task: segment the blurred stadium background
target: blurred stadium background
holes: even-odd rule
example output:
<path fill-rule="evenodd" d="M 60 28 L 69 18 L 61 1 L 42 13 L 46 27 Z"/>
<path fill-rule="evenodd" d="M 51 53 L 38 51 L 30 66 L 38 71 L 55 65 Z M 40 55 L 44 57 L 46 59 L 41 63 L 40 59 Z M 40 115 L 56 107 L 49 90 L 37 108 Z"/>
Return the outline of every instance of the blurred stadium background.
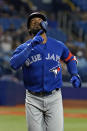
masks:
<path fill-rule="evenodd" d="M 66 65 L 62 62 L 63 72 L 63 85 L 62 92 L 63 96 L 64 112 L 65 120 L 64 118 L 65 127 L 65 131 L 87 131 L 87 0 L 0 0 L 0 131 L 17 131 L 21 130 L 22 131 L 26 131 L 25 112 L 24 107 L 25 95 L 25 91 L 22 78 L 22 74 L 21 69 L 15 71 L 11 69 L 9 62 L 10 59 L 14 49 L 19 45 L 29 39 L 28 30 L 27 32 L 26 24 L 27 18 L 29 14 L 35 11 L 39 11 L 44 13 L 47 15 L 48 19 L 48 30 L 47 35 L 50 36 L 54 37 L 55 39 L 63 41 L 69 48 L 73 54 L 77 57 L 78 61 L 78 68 L 82 81 L 82 88 L 80 89 L 73 89 L 70 83 L 69 84 L 70 78 L 70 76 L 67 71 Z M 23 106 L 18 106 L 21 105 Z"/>

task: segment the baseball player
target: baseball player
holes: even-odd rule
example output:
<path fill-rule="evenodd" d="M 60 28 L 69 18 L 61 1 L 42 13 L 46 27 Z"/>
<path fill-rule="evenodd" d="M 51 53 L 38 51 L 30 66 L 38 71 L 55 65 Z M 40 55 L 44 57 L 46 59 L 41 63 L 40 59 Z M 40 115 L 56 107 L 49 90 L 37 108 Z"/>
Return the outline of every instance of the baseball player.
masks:
<path fill-rule="evenodd" d="M 64 61 L 67 65 L 68 72 L 70 73 L 71 77 L 71 81 L 73 85 L 73 87 L 77 88 L 81 87 L 81 82 L 80 77 L 77 70 L 76 60 L 75 58 L 66 46 L 60 41 L 58 41 L 50 37 L 47 37 L 46 33 L 47 31 L 47 20 L 46 16 L 38 12 L 33 12 L 35 13 L 30 14 L 28 18 L 27 25 L 28 30 L 31 37 L 31 39 L 30 39 L 16 48 L 10 61 L 10 63 L 13 69 L 17 70 L 18 68 L 22 67 L 24 84 L 26 89 L 26 98 L 25 102 L 26 110 L 26 118 L 28 127 L 28 131 L 62 131 L 64 130 L 63 117 L 63 112 L 62 97 L 61 93 L 62 81 L 62 72 L 60 60 Z"/>

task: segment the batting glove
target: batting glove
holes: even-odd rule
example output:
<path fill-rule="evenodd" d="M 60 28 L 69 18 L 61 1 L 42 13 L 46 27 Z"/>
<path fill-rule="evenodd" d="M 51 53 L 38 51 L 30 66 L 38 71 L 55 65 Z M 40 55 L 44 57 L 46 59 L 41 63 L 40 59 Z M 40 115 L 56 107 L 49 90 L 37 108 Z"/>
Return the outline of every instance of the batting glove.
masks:
<path fill-rule="evenodd" d="M 73 75 L 70 81 L 72 84 L 74 88 L 80 88 L 81 86 L 81 80 L 79 75 Z"/>
<path fill-rule="evenodd" d="M 47 32 L 47 30 L 48 22 L 46 21 L 42 21 L 40 24 L 40 25 L 45 32 Z"/>
<path fill-rule="evenodd" d="M 39 35 L 44 31 L 42 30 L 40 30 L 32 40 L 31 42 L 32 46 L 33 47 L 43 42 L 44 39 Z"/>

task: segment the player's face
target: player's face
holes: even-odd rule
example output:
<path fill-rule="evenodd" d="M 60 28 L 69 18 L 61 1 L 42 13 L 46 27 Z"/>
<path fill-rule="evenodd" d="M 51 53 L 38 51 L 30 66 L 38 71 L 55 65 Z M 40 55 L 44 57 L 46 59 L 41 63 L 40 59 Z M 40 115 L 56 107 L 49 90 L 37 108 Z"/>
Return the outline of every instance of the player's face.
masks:
<path fill-rule="evenodd" d="M 33 18 L 30 23 L 30 27 L 31 29 L 34 28 L 34 29 L 41 28 L 40 25 L 40 24 L 42 20 L 41 18 Z"/>
<path fill-rule="evenodd" d="M 36 34 L 40 29 L 41 31 L 41 26 L 40 25 L 41 21 L 44 21 L 40 18 L 33 18 L 32 20 L 31 18 L 30 25 L 30 29 L 33 34 Z"/>

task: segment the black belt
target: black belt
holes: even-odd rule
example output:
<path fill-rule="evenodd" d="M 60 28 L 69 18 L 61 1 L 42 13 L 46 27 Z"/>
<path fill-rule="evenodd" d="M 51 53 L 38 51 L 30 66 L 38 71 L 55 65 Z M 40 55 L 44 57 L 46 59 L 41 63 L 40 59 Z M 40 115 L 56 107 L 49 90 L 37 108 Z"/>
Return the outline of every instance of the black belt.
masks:
<path fill-rule="evenodd" d="M 37 96 L 45 96 L 52 95 L 54 92 L 59 90 L 59 88 L 58 88 L 54 90 L 49 92 L 43 92 L 45 91 L 41 92 L 33 92 L 29 90 L 27 91 L 30 93 Z"/>

